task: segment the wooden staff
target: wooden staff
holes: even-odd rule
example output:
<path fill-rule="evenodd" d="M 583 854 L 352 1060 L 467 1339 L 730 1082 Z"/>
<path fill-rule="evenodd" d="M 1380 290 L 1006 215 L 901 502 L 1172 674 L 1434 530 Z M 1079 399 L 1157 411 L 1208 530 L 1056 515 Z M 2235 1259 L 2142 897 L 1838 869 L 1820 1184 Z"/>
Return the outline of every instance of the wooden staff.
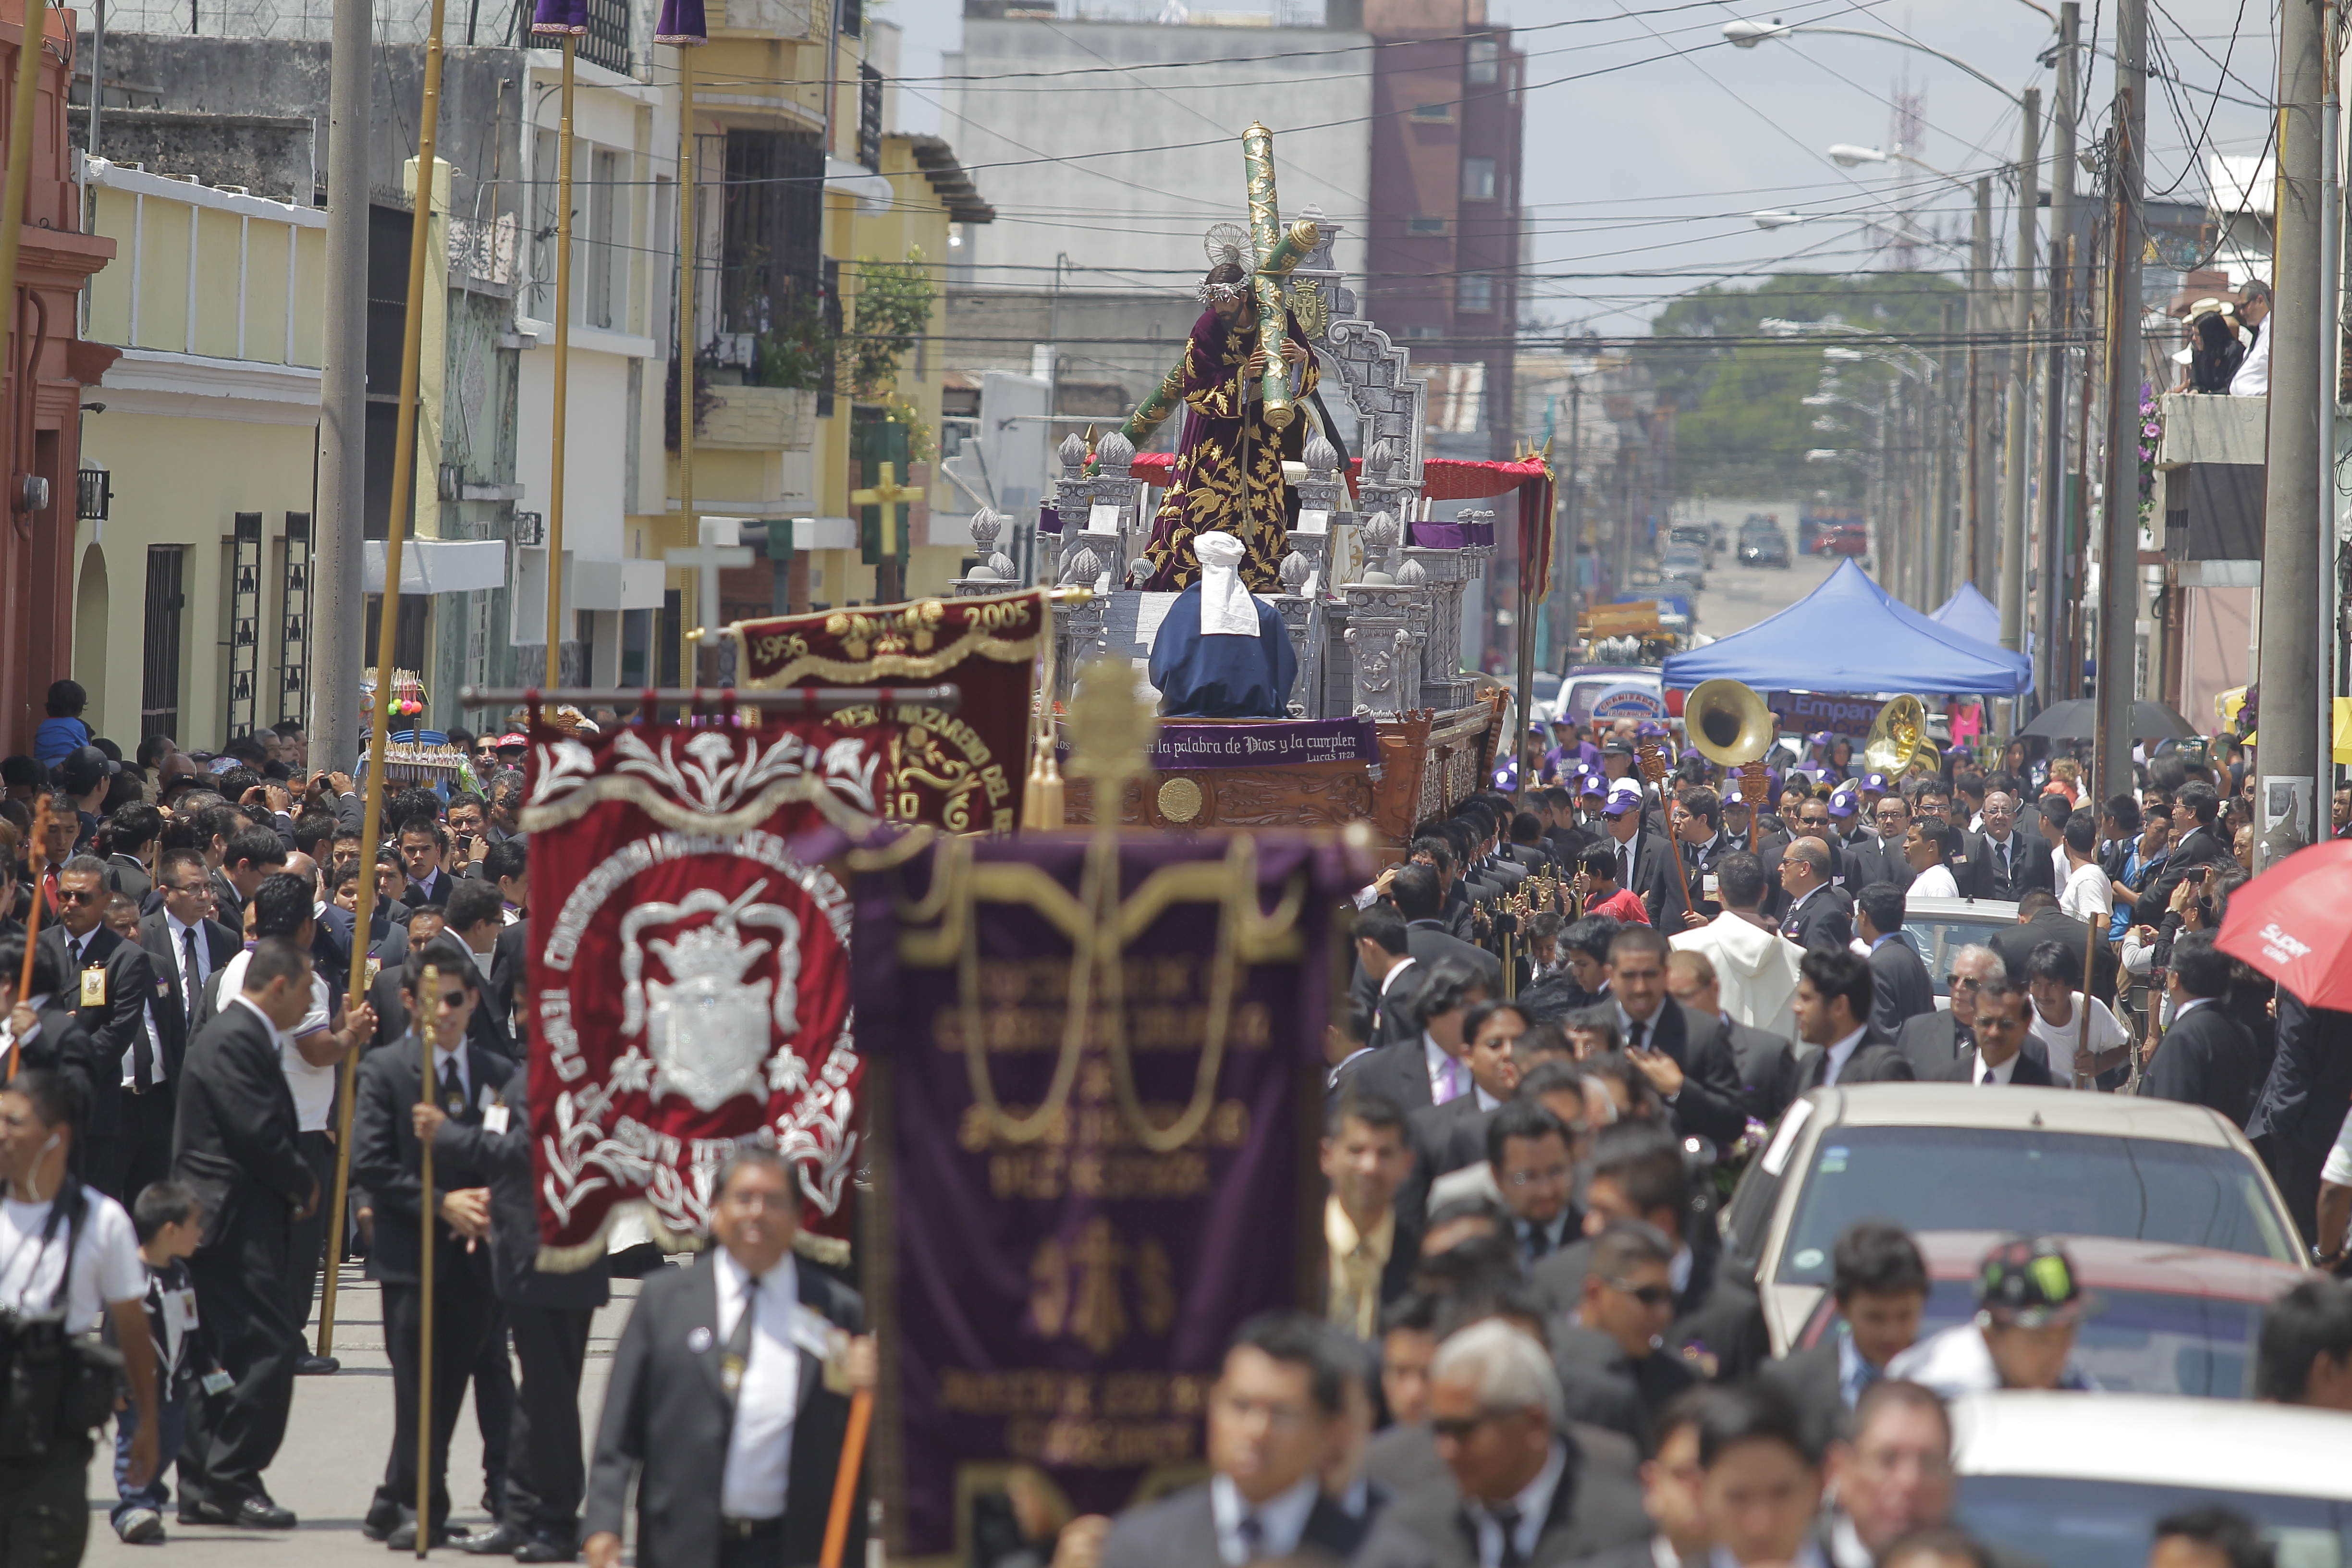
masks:
<path fill-rule="evenodd" d="M 437 120 L 441 91 L 446 0 L 432 0 L 425 42 L 424 79 L 416 157 L 417 180 L 410 247 L 396 434 L 390 493 L 373 700 L 372 706 L 352 953 L 347 986 L 346 1015 L 365 1002 L 368 980 L 365 958 L 376 887 L 376 855 L 383 827 L 390 710 L 397 640 L 404 542 L 414 487 L 424 298 L 436 188 Z M 327 1218 L 332 1240 L 322 1288 L 317 1354 L 331 1355 L 344 1245 L 355 1079 L 362 1047 L 356 1038 L 346 1050 L 340 1075 L 333 1207 Z"/>
<path fill-rule="evenodd" d="M 28 1002 L 37 953 L 43 879 L 47 867 L 46 840 L 50 823 L 49 795 L 43 794 L 37 799 L 31 830 L 30 860 L 32 874 L 31 907 L 26 921 L 25 947 L 15 999 L 17 1004 Z M 6 1076 L 9 1080 L 16 1077 L 21 1059 L 21 1047 L 12 1045 Z"/>
<path fill-rule="evenodd" d="M 420 1269 L 419 1372 L 415 1557 L 422 1559 L 428 1554 L 433 1440 L 431 1435 L 434 1374 L 433 1337 L 436 1241 L 433 1140 L 421 1138 L 421 1203 L 423 1250 Z M 422 1047 L 420 1100 L 438 1105 L 434 1067 L 437 1010 L 441 1002 L 439 971 L 429 964 L 422 973 L 422 993 L 414 997 Z"/>
<path fill-rule="evenodd" d="M 2077 1020 L 2076 1064 L 2073 1074 L 2074 1086 L 2078 1090 L 2088 1087 L 2089 1079 L 2079 1068 L 2079 1057 L 2086 1047 L 2089 1010 L 2093 1004 L 2092 988 L 2093 965 L 2096 949 L 2099 921 L 2095 911 L 2086 920 L 2086 935 L 2083 972 L 2082 1003 Z"/>
<path fill-rule="evenodd" d="M 860 1387 L 853 1394 L 842 1457 L 839 1465 L 820 1558 L 820 1568 L 840 1568 L 871 1418 L 873 1397 L 871 1388 Z"/>

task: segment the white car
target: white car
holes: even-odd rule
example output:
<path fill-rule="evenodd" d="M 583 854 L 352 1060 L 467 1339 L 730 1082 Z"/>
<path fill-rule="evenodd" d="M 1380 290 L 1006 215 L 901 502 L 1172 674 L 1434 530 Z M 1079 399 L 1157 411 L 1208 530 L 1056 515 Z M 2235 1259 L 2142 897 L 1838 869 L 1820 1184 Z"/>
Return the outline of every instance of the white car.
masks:
<path fill-rule="evenodd" d="M 2281 1405 L 2156 1395 L 2053 1393 L 2001 1393 L 1967 1396 L 1953 1407 L 1958 1490 L 1954 1521 L 1979 1539 L 2023 1559 L 2072 1568 L 2140 1568 L 2148 1559 L 2155 1521 L 2185 1508 L 2216 1503 L 2246 1514 L 2275 1547 L 2279 1568 L 2341 1568 L 2352 1560 L 2352 1415 Z"/>
<path fill-rule="evenodd" d="M 1728 1269 L 1753 1268 L 1774 1354 L 1786 1354 L 1829 1288 L 1834 1240 L 1853 1221 L 1883 1218 L 1914 1232 L 1958 1230 L 2042 1233 L 2176 1243 L 2300 1265 L 2305 1258 L 2294 1223 L 2264 1168 L 2235 1125 L 2202 1106 L 2136 1097 L 1937 1083 L 1885 1083 L 1817 1089 L 1790 1105 L 1764 1151 L 1749 1164 L 1719 1219 Z"/>
<path fill-rule="evenodd" d="M 1991 934 L 2016 925 L 2018 907 L 2014 901 L 1962 898 L 1907 898 L 1905 914 L 1905 933 L 1920 955 L 1930 977 L 1938 1009 L 1948 1008 L 1952 959 L 1962 945 L 1988 945 Z"/>

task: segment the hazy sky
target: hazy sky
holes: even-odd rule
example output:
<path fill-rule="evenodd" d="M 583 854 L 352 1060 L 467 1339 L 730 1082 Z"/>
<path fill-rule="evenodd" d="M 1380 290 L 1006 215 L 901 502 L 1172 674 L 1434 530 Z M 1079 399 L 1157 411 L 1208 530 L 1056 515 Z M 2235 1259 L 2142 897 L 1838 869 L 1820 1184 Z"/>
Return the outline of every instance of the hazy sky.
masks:
<path fill-rule="evenodd" d="M 1525 184 L 1533 316 L 1607 334 L 1643 331 L 1660 305 L 1686 289 L 1786 268 L 1844 271 L 1888 265 L 1870 224 L 1896 211 L 1899 164 L 1842 168 L 1825 153 L 1831 143 L 1891 148 L 1897 89 L 1924 95 L 1923 135 L 1906 150 L 1946 174 L 1967 176 L 2000 169 L 2016 158 L 2019 112 L 2008 99 L 1935 56 L 1880 40 L 1800 34 L 1742 50 L 1722 39 L 1724 23 L 1742 17 L 1902 37 L 1956 57 L 2014 90 L 2039 86 L 2046 121 L 2055 97 L 2055 74 L 2036 62 L 2055 36 L 2051 20 L 2027 0 L 1792 0 L 1753 5 L 1713 0 L 1491 0 L 1493 19 L 1513 23 L 1528 58 Z M 2148 110 L 2150 195 L 2202 201 L 2208 155 L 2263 152 L 2277 59 L 2270 0 L 2150 0 L 2154 62 L 2178 82 L 2153 84 Z M 936 130 L 940 55 L 961 37 L 961 0 L 869 0 L 876 13 L 904 28 L 900 129 Z M 2084 143 L 2105 132 L 2114 91 L 2111 0 L 2084 0 L 2082 27 L 2102 51 L 2088 66 Z M 1933 174 L 1915 174 L 1913 226 L 1935 235 L 1965 236 L 1969 197 Z M 1765 233 L 1748 216 L 1759 209 L 1806 215 L 1810 221 Z M 1997 184 L 1995 229 L 2004 257 L 2015 230 L 2005 191 Z M 1213 0 L 1193 9 L 1244 9 L 1252 0 Z M 1921 251 L 1919 265 L 1949 265 L 1948 254 Z"/>

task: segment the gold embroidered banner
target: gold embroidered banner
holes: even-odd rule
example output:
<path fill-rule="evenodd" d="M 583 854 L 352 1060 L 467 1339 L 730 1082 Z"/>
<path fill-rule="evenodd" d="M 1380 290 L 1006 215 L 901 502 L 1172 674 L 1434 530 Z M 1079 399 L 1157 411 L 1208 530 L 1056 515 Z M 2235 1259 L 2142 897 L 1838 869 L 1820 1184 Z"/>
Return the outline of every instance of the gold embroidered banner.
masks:
<path fill-rule="evenodd" d="M 744 621 L 728 628 L 739 639 L 740 680 L 746 688 L 770 689 L 813 684 L 955 683 L 961 693 L 956 712 L 919 707 L 851 710 L 832 717 L 838 729 L 885 729 L 895 740 L 877 795 L 887 817 L 957 832 L 1011 833 L 1017 818 L 1039 634 L 1050 625 L 1043 589 L 998 596 L 941 599 Z"/>

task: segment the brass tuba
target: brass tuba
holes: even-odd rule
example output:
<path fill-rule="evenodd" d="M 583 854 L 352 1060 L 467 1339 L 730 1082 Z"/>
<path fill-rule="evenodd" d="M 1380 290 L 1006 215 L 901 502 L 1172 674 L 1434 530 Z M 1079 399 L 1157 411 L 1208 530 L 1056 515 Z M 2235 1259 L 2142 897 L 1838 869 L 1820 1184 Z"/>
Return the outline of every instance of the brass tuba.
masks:
<path fill-rule="evenodd" d="M 1866 769 L 1900 779 L 1916 765 L 1936 772 L 1941 768 L 1941 755 L 1927 736 L 1927 713 L 1921 699 L 1906 694 L 1891 699 L 1874 718 L 1862 752 Z"/>
<path fill-rule="evenodd" d="M 1760 692 L 1736 679 L 1719 678 L 1702 682 L 1685 700 L 1683 716 L 1687 737 L 1703 756 L 1742 775 L 1741 799 L 1752 809 L 1760 810 L 1767 788 L 1762 760 L 1776 739 L 1777 721 Z"/>

